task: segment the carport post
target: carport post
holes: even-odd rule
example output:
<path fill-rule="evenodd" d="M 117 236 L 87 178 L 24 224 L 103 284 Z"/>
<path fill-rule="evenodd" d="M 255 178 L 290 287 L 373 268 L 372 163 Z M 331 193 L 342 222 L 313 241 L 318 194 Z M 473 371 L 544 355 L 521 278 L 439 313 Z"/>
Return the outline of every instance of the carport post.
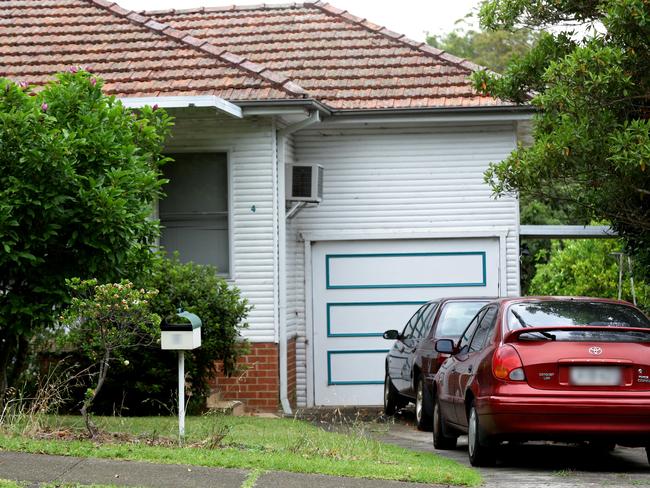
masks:
<path fill-rule="evenodd" d="M 178 401 L 179 423 L 179 439 L 182 443 L 185 433 L 185 397 L 184 393 L 185 383 L 184 379 L 185 375 L 184 370 L 184 351 L 181 349 L 178 353 Z"/>

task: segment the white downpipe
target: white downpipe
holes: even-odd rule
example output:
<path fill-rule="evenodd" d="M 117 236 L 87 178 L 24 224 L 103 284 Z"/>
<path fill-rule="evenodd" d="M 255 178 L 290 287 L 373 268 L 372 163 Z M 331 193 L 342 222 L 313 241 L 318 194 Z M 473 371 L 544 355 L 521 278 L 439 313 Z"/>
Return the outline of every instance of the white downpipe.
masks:
<path fill-rule="evenodd" d="M 286 153 L 286 137 L 293 133 L 321 121 L 319 111 L 312 111 L 308 118 L 277 131 L 278 163 L 278 235 L 279 271 L 278 275 L 279 295 L 279 361 L 280 383 L 280 399 L 283 412 L 288 415 L 292 414 L 288 396 L 288 363 L 287 330 L 286 320 L 287 314 L 286 240 L 286 213 L 283 204 L 285 200 L 285 175 Z"/>

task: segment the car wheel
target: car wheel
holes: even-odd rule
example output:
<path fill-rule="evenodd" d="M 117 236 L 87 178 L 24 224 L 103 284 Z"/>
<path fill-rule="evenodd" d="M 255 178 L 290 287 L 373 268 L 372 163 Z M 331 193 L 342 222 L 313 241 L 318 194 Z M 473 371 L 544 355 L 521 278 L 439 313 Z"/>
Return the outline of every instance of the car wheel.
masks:
<path fill-rule="evenodd" d="M 645 449 L 646 451 L 646 455 L 649 465 L 650 463 L 650 447 L 646 447 Z"/>
<path fill-rule="evenodd" d="M 393 416 L 402 405 L 401 404 L 399 394 L 396 389 L 393 385 L 388 374 L 386 374 L 384 384 L 384 413 L 389 416 Z"/>
<path fill-rule="evenodd" d="M 473 403 L 471 403 L 468 426 L 468 447 L 469 459 L 472 466 L 491 466 L 495 464 L 496 460 L 495 446 L 490 446 L 484 441 L 477 411 Z"/>
<path fill-rule="evenodd" d="M 432 408 L 431 403 L 431 394 L 425 384 L 422 376 L 420 376 L 417 383 L 415 404 L 416 424 L 418 430 L 425 431 L 430 431 L 432 426 L 432 419 L 431 412 Z"/>
<path fill-rule="evenodd" d="M 444 419 L 441 412 L 439 401 L 436 399 L 434 404 L 433 419 L 433 444 L 435 449 L 444 450 L 450 450 L 455 448 L 457 444 L 457 436 L 446 436 L 444 430 Z"/>

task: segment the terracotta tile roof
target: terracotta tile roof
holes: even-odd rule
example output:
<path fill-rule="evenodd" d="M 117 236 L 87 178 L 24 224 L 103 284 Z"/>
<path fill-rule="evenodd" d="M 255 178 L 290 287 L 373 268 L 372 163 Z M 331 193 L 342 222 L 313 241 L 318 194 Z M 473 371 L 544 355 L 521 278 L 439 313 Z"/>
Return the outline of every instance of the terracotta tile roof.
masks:
<path fill-rule="evenodd" d="M 490 97 L 478 95 L 471 87 L 469 76 L 476 65 L 402 36 L 321 2 L 303 4 L 217 7 L 177 11 L 130 12 L 107 0 L 0 0 L 0 76 L 40 85 L 52 78 L 52 74 L 80 64 L 105 79 L 106 92 L 120 96 L 214 95 L 235 102 L 257 100 L 314 99 L 336 110 L 408 108 L 475 107 L 508 105 Z"/>
<path fill-rule="evenodd" d="M 183 10 L 152 11 L 145 13 L 160 21 L 207 41 L 213 46 L 231 51 L 284 73 L 307 91 L 308 95 L 334 109 L 428 108 L 433 107 L 475 107 L 509 105 L 493 98 L 479 95 L 472 89 L 469 76 L 479 66 L 398 34 L 322 2 L 279 5 L 235 6 Z"/>
<path fill-rule="evenodd" d="M 103 0 L 0 0 L 0 75 L 39 86 L 51 79 L 53 74 L 76 65 L 85 67 L 105 80 L 105 89 L 108 93 L 123 96 L 213 95 L 233 101 L 242 100 L 304 98 L 304 91 L 284 75 L 269 70 L 223 48 L 215 46 L 142 15 L 122 9 L 114 3 Z"/>

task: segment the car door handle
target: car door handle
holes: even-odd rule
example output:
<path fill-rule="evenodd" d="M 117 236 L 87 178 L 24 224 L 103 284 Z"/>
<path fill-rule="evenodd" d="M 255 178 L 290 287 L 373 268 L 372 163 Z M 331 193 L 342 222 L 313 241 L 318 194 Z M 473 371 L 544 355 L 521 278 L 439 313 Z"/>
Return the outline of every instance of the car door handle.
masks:
<path fill-rule="evenodd" d="M 471 364 L 468 368 L 468 373 L 471 373 L 473 369 L 473 367 Z"/>

